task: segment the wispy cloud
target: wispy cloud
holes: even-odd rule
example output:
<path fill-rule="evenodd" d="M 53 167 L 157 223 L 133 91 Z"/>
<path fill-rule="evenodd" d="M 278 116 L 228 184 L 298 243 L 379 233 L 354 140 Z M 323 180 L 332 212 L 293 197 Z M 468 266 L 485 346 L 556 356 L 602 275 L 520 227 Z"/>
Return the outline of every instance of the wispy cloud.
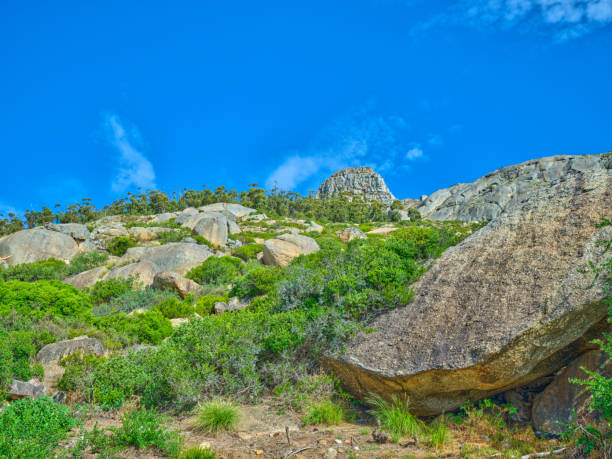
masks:
<path fill-rule="evenodd" d="M 406 154 L 406 159 L 411 161 L 423 157 L 423 150 L 419 147 L 413 147 L 413 148 L 409 150 Z"/>
<path fill-rule="evenodd" d="M 355 166 L 369 166 L 381 173 L 392 174 L 415 158 L 408 158 L 407 152 L 414 148 L 414 143 L 409 137 L 409 124 L 403 116 L 393 115 L 382 115 L 370 107 L 362 107 L 334 120 L 322 130 L 308 146 L 303 149 L 289 153 L 281 165 L 272 172 L 265 183 L 268 188 L 276 186 L 285 190 L 293 189 L 304 184 L 310 185 L 313 179 L 321 179 L 333 172 L 344 167 Z"/>
<path fill-rule="evenodd" d="M 501 26 L 506 28 L 517 27 L 525 31 L 536 31 L 548 33 L 558 42 L 566 41 L 586 34 L 596 29 L 612 23 L 612 0 L 463 0 L 426 23 L 419 26 L 416 30 L 421 30 L 450 23 L 474 26 Z"/>
<path fill-rule="evenodd" d="M 132 128 L 129 133 L 121 122 L 117 115 L 112 114 L 105 117 L 105 124 L 108 140 L 118 154 L 117 160 L 118 164 L 118 169 L 112 183 L 112 190 L 115 192 L 122 192 L 132 186 L 141 187 L 155 187 L 155 172 L 152 164 L 140 150 L 139 144 L 141 144 L 140 135 L 136 129 Z"/>

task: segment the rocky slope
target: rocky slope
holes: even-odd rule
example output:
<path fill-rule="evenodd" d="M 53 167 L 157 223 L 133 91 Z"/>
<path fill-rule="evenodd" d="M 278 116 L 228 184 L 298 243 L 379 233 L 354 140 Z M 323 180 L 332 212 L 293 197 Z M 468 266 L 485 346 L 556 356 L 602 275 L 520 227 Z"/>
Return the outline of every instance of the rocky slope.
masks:
<path fill-rule="evenodd" d="M 318 190 L 317 196 L 321 198 L 330 197 L 346 192 L 360 196 L 367 200 L 377 200 L 386 205 L 390 205 L 395 199 L 385 183 L 382 177 L 370 167 L 354 167 L 340 170 L 334 173 L 321 184 Z"/>
<path fill-rule="evenodd" d="M 438 191 L 416 203 L 410 203 L 412 208 L 414 204 L 423 217 L 435 220 L 457 220 L 467 222 L 490 221 L 496 218 L 507 208 L 526 199 L 530 195 L 544 187 L 549 187 L 575 173 L 596 173 L 612 168 L 612 151 L 601 155 L 585 155 L 575 156 L 561 155 L 531 160 L 523 163 L 502 168 L 492 172 L 472 183 L 457 184 Z"/>
<path fill-rule="evenodd" d="M 599 218 L 612 212 L 612 165 L 608 154 L 581 157 L 556 157 L 533 161 L 500 170 L 470 185 L 460 185 L 431 196 L 421 208 L 432 209 L 429 217 L 474 219 L 493 218 L 503 208 L 496 204 L 473 205 L 484 195 L 497 196 L 504 204 L 502 213 L 488 225 L 458 245 L 449 249 L 414 286 L 416 297 L 410 305 L 381 316 L 371 325 L 372 333 L 360 333 L 347 345 L 345 354 L 329 360 L 329 365 L 352 392 L 366 397 L 371 391 L 386 396 L 407 393 L 417 414 L 432 414 L 455 409 L 468 400 L 476 400 L 529 382 L 554 372 L 582 352 L 590 330 L 603 320 L 606 314 L 600 289 L 591 287 L 592 278 L 576 270 L 601 261 L 602 250 L 596 241 L 611 236 L 611 228 L 595 228 Z"/>

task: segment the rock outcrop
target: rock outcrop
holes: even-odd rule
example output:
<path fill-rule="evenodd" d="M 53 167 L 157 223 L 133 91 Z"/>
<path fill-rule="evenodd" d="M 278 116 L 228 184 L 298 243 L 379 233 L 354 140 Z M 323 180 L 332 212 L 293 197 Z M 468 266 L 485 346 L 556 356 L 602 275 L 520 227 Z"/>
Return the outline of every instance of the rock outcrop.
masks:
<path fill-rule="evenodd" d="M 19 231 L 8 236 L 0 241 L 0 257 L 11 257 L 6 260 L 8 266 L 25 263 L 29 263 L 54 258 L 61 260 L 68 261 L 80 252 L 75 240 L 66 234 L 59 232 L 41 228 L 32 229 Z"/>
<path fill-rule="evenodd" d="M 279 266 L 283 267 L 289 265 L 292 259 L 300 255 L 304 255 L 317 252 L 320 248 L 315 240 L 307 236 L 291 234 L 282 234 L 272 239 L 268 239 L 264 244 L 263 251 L 263 261 L 265 265 Z"/>
<path fill-rule="evenodd" d="M 202 291 L 202 286 L 190 279 L 185 278 L 177 273 L 176 272 L 165 272 L 159 273 L 154 277 L 153 287 L 164 290 L 169 290 L 177 292 L 181 298 L 185 298 L 189 294 L 196 296 L 200 295 Z"/>
<path fill-rule="evenodd" d="M 371 392 L 387 396 L 406 393 L 416 414 L 427 415 L 453 410 L 469 399 L 473 401 L 528 383 L 558 370 L 582 352 L 580 345 L 591 329 L 605 319 L 606 311 L 600 287 L 592 285 L 592 277 L 577 271 L 603 260 L 602 247 L 596 242 L 612 235 L 612 227 L 595 227 L 602 214 L 610 213 L 612 200 L 612 166 L 603 155 L 555 161 L 546 159 L 549 183 L 536 189 L 524 198 L 510 200 L 501 215 L 458 245 L 447 250 L 414 286 L 415 298 L 409 305 L 384 314 L 370 324 L 371 333 L 360 332 L 347 343 L 345 354 L 328 358 L 326 363 L 353 393 L 366 397 Z"/>
<path fill-rule="evenodd" d="M 173 271 L 179 274 L 184 275 L 193 268 L 200 265 L 209 257 L 213 255 L 210 249 L 205 246 L 192 243 L 168 243 L 163 245 L 155 247 L 138 247 L 130 248 L 122 258 L 127 262 L 146 261 L 153 263 L 157 267 L 158 272 L 167 271 Z"/>
<path fill-rule="evenodd" d="M 343 241 L 341 242 L 347 243 L 353 240 L 358 239 L 367 239 L 367 236 L 359 229 L 354 227 L 350 227 L 342 230 L 338 232 L 338 237 Z"/>
<path fill-rule="evenodd" d="M 439 190 L 417 203 L 416 207 L 423 217 L 435 220 L 456 220 L 467 222 L 491 221 L 500 215 L 507 207 L 523 201 L 531 194 L 544 187 L 548 187 L 575 173 L 599 173 L 612 167 L 612 151 L 599 155 L 583 155 L 577 156 L 561 155 L 531 160 L 523 163 L 502 168 L 488 174 L 472 183 L 457 184 L 445 189 Z"/>
<path fill-rule="evenodd" d="M 227 244 L 228 238 L 228 220 L 225 215 L 217 214 L 209 214 L 199 220 L 192 230 L 192 234 L 202 236 L 212 244 L 216 246 L 223 246 Z"/>
<path fill-rule="evenodd" d="M 370 167 L 352 167 L 339 170 L 326 179 L 319 187 L 317 195 L 320 198 L 330 197 L 347 192 L 354 195 L 360 196 L 367 200 L 377 200 L 386 205 L 390 205 L 395 199 L 385 183 L 382 177 Z"/>
<path fill-rule="evenodd" d="M 37 362 L 43 365 L 46 365 L 53 362 L 58 362 L 66 356 L 79 352 L 86 354 L 93 354 L 97 356 L 101 356 L 104 355 L 105 350 L 100 340 L 83 335 L 73 339 L 61 341 L 44 346 L 36 355 Z"/>

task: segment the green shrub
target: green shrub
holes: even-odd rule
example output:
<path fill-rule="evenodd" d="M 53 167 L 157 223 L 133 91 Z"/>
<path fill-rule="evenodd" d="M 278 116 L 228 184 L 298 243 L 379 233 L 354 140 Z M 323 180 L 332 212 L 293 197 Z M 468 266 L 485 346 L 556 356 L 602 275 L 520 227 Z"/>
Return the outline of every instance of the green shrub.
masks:
<path fill-rule="evenodd" d="M 306 424 L 315 424 L 336 425 L 342 423 L 345 418 L 345 412 L 342 406 L 330 400 L 321 400 L 323 401 L 313 403 L 308 409 L 305 417 L 302 421 Z"/>
<path fill-rule="evenodd" d="M 159 241 L 163 244 L 174 242 L 180 242 L 186 237 L 190 236 L 190 232 L 182 227 L 180 230 L 170 231 L 165 231 L 158 234 Z"/>
<path fill-rule="evenodd" d="M 261 265 L 254 261 L 250 261 L 245 267 L 245 274 L 235 280 L 232 295 L 242 298 L 250 298 L 271 293 L 279 279 L 281 270 L 277 267 L 268 267 Z"/>
<path fill-rule="evenodd" d="M 165 338 L 171 335 L 173 330 L 170 321 L 160 312 L 156 310 L 128 315 L 121 313 L 101 317 L 95 320 L 95 325 L 100 329 L 109 332 L 113 332 L 121 336 L 127 337 L 126 343 L 135 342 L 158 345 Z"/>
<path fill-rule="evenodd" d="M 110 310 L 109 312 L 120 312 L 129 313 L 138 309 L 150 309 L 161 302 L 169 298 L 178 298 L 177 294 L 173 292 L 147 287 L 143 289 L 131 290 L 126 291 L 118 296 L 113 297 L 109 302 Z"/>
<path fill-rule="evenodd" d="M 0 411 L 0 457 L 11 459 L 42 459 L 51 456 L 53 451 L 61 440 L 66 437 L 66 433 L 77 424 L 77 420 L 72 416 L 68 407 L 54 402 L 48 397 L 44 397 L 37 399 L 24 399 L 14 402 Z"/>
<path fill-rule="evenodd" d="M 191 237 L 200 245 L 204 245 L 214 249 L 215 247 L 214 245 L 205 238 L 203 236 L 197 235 L 193 235 L 189 236 Z"/>
<path fill-rule="evenodd" d="M 223 257 L 210 257 L 205 260 L 203 264 L 193 269 L 187 273 L 186 277 L 193 280 L 198 283 L 203 285 L 207 284 L 216 285 L 220 285 L 230 283 L 237 274 L 240 263 L 239 259 L 225 256 Z"/>
<path fill-rule="evenodd" d="M 132 289 L 135 281 L 131 278 L 124 279 L 120 278 L 114 278 L 110 279 L 97 281 L 88 291 L 93 304 L 107 303 L 113 299 L 121 296 Z"/>
<path fill-rule="evenodd" d="M 133 446 L 141 450 L 151 447 L 155 447 L 166 454 L 174 457 L 178 456 L 181 450 L 182 440 L 177 432 L 170 431 L 161 423 L 163 421 L 155 411 L 142 408 L 143 409 L 129 411 L 121 419 L 122 427 L 113 429 L 116 443 L 123 446 Z"/>
<path fill-rule="evenodd" d="M 210 314 L 214 312 L 214 304 L 217 302 L 227 302 L 229 298 L 227 296 L 213 295 L 203 295 L 205 296 L 200 296 L 197 300 L 195 309 L 198 314 L 202 316 Z"/>
<path fill-rule="evenodd" d="M 406 435 L 421 435 L 425 430 L 421 421 L 409 412 L 407 399 L 403 400 L 396 396 L 393 396 L 392 401 L 388 402 L 379 396 L 372 396 L 367 401 L 373 408 L 370 413 L 380 420 L 382 429 L 390 433 L 393 441 L 396 442 L 402 437 Z"/>
<path fill-rule="evenodd" d="M 103 252 L 95 251 L 91 251 L 89 252 L 83 253 L 76 256 L 72 259 L 68 268 L 68 275 L 73 275 L 96 268 L 105 264 L 108 259 L 108 254 Z"/>
<path fill-rule="evenodd" d="M 257 258 L 257 254 L 263 251 L 263 244 L 248 244 L 237 248 L 232 251 L 232 255 L 241 259 L 244 261 L 254 260 Z"/>
<path fill-rule="evenodd" d="M 192 446 L 191 448 L 184 450 L 179 457 L 179 459 L 216 459 L 216 453 L 209 447 Z"/>
<path fill-rule="evenodd" d="M 9 267 L 5 269 L 0 268 L 0 280 L 8 281 L 15 280 L 28 282 L 32 282 L 40 280 L 60 280 L 66 277 L 69 272 L 69 268 L 67 264 L 60 260 L 52 259 L 48 259 L 42 261 L 20 264 Z"/>
<path fill-rule="evenodd" d="M 93 385 L 93 371 L 107 359 L 104 357 L 100 357 L 90 354 L 75 353 L 64 358 L 60 361 L 60 365 L 65 368 L 65 373 L 58 379 L 58 388 L 67 392 L 78 391 L 88 393 Z"/>
<path fill-rule="evenodd" d="M 136 243 L 129 237 L 121 236 L 122 237 L 117 237 L 113 239 L 107 247 L 108 252 L 116 256 L 121 256 L 125 254 L 129 248 L 135 247 Z"/>
<path fill-rule="evenodd" d="M 160 311 L 164 317 L 169 319 L 180 318 L 188 317 L 194 313 L 194 306 L 185 301 L 182 301 L 173 297 L 169 297 L 171 298 L 167 298 L 156 305 L 154 309 Z"/>
<path fill-rule="evenodd" d="M 9 314 L 13 312 L 24 317 L 30 317 L 41 318 L 45 316 L 52 316 L 77 318 L 87 321 L 91 321 L 91 304 L 87 295 L 79 291 L 72 286 L 56 280 L 42 280 L 30 283 L 18 281 L 0 282 L 0 316 Z"/>
<path fill-rule="evenodd" d="M 34 377 L 42 378 L 43 374 L 43 369 L 41 365 L 31 364 L 37 350 L 35 343 L 36 336 L 34 332 L 28 331 L 6 331 L 0 327 L 0 398 L 8 388 L 13 379 L 26 381 Z"/>
<path fill-rule="evenodd" d="M 208 432 L 215 433 L 219 431 L 225 431 L 234 430 L 240 419 L 240 408 L 230 401 L 219 399 L 214 399 L 204 403 L 198 407 L 196 415 L 196 424 L 199 429 Z"/>

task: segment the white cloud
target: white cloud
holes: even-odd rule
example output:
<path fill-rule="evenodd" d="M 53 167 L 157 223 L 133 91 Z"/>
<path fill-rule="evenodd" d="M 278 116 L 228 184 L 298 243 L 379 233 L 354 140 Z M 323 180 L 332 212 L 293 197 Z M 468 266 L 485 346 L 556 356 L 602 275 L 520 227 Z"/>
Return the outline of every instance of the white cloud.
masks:
<path fill-rule="evenodd" d="M 443 13 L 416 28 L 416 30 L 425 30 L 435 26 L 450 23 L 464 23 L 475 26 L 484 25 L 511 27 L 516 27 L 530 31 L 536 30 L 545 32 L 553 36 L 555 40 L 561 42 L 584 35 L 598 28 L 612 23 L 612 0 L 463 0 Z"/>
<path fill-rule="evenodd" d="M 422 149 L 418 147 L 413 147 L 413 148 L 409 150 L 406 154 L 406 159 L 410 160 L 411 161 L 420 158 L 422 158 L 424 153 Z"/>
<path fill-rule="evenodd" d="M 369 166 L 381 173 L 393 174 L 397 172 L 406 160 L 405 153 L 415 143 L 408 140 L 409 124 L 404 117 L 395 115 L 384 115 L 377 113 L 370 107 L 362 107 L 334 120 L 317 134 L 310 144 L 304 148 L 290 153 L 281 164 L 271 173 L 266 182 L 266 187 L 269 189 L 275 186 L 285 190 L 292 189 L 305 184 L 316 186 L 314 179 L 321 179 L 339 169 L 351 166 Z"/>
<path fill-rule="evenodd" d="M 141 187 L 155 187 L 155 173 L 152 164 L 136 146 L 140 141 L 140 135 L 136 129 L 131 129 L 129 136 L 124 126 L 116 115 L 108 115 L 105 119 L 105 126 L 107 130 L 108 140 L 115 149 L 118 154 L 118 171 L 112 182 L 112 190 L 115 192 L 122 192 L 132 186 Z"/>

